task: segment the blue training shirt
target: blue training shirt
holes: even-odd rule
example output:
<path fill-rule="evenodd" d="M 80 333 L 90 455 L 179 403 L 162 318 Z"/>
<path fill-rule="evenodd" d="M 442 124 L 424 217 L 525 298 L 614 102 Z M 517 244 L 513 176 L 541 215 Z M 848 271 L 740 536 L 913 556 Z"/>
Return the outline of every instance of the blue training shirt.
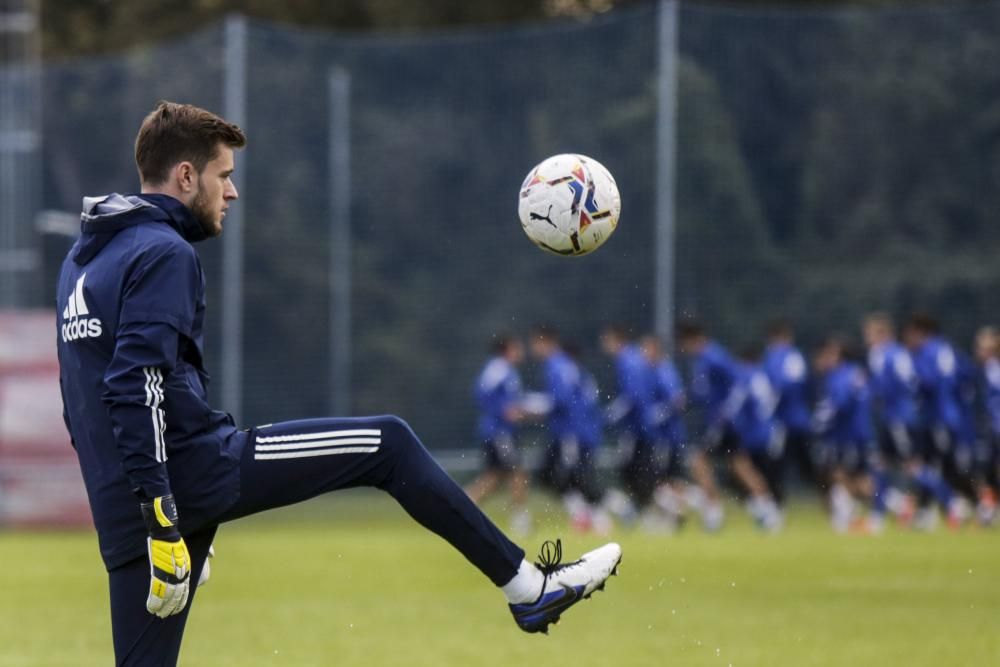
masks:
<path fill-rule="evenodd" d="M 146 533 L 139 500 L 174 493 L 182 533 L 188 533 L 217 517 L 238 498 L 237 468 L 244 441 L 229 415 L 210 408 L 206 390 L 208 379 L 203 360 L 204 277 L 199 258 L 191 244 L 206 237 L 200 225 L 183 203 L 164 195 L 112 195 L 84 200 L 80 235 L 62 265 L 57 288 L 57 344 L 65 422 L 80 463 L 105 565 L 110 569 L 146 554 Z"/>
<path fill-rule="evenodd" d="M 488 361 L 478 376 L 475 393 L 480 412 L 478 423 L 478 435 L 481 440 L 488 441 L 503 436 L 512 436 L 516 429 L 515 423 L 508 418 L 508 411 L 522 400 L 522 388 L 520 376 L 515 367 L 501 356 L 495 356 Z"/>
<path fill-rule="evenodd" d="M 737 367 L 736 391 L 734 397 L 735 404 L 732 408 L 732 425 L 742 447 L 750 451 L 762 451 L 768 449 L 774 438 L 774 429 L 776 425 L 775 409 L 778 404 L 778 397 L 765 370 L 759 365 L 751 363 L 740 363 Z"/>
<path fill-rule="evenodd" d="M 691 393 L 693 398 L 705 411 L 705 422 L 707 429 L 725 425 L 728 416 L 723 414 L 723 408 L 729 399 L 737 380 L 736 364 L 725 349 L 715 341 L 709 341 L 699 355 L 695 355 L 692 361 Z"/>
<path fill-rule="evenodd" d="M 940 337 L 932 337 L 926 341 L 914 352 L 913 359 L 919 385 L 919 414 L 922 427 L 930 429 L 945 428 L 955 439 L 961 439 L 965 431 L 963 410 L 961 402 L 961 388 L 959 374 L 959 361 L 950 343 Z"/>
<path fill-rule="evenodd" d="M 581 397 L 581 372 L 578 365 L 562 351 L 557 351 L 544 360 L 543 371 L 545 386 L 544 390 L 551 401 L 551 408 L 547 416 L 547 425 L 553 437 L 558 438 L 576 435 L 575 419 L 579 416 Z"/>
<path fill-rule="evenodd" d="M 968 354 L 961 350 L 956 350 L 957 366 L 957 379 L 961 420 L 960 430 L 956 437 L 960 445 L 971 445 L 977 440 L 978 407 L 977 403 L 980 389 L 979 372 L 974 360 Z"/>
<path fill-rule="evenodd" d="M 871 377 L 872 392 L 879 404 L 883 420 L 891 425 L 899 425 L 910 428 L 917 425 L 918 417 L 917 409 L 919 384 L 912 356 L 907 349 L 895 341 L 880 344 L 871 347 L 868 354 L 868 366 Z"/>
<path fill-rule="evenodd" d="M 618 386 L 618 394 L 612 405 L 613 422 L 625 432 L 639 438 L 645 438 L 648 434 L 648 415 L 650 406 L 653 401 L 652 378 L 650 365 L 640 351 L 635 345 L 629 344 L 622 347 L 614 359 Z"/>
<path fill-rule="evenodd" d="M 858 365 L 848 362 L 842 362 L 823 376 L 821 383 L 822 395 L 815 413 L 816 431 L 824 440 L 840 447 L 855 446 L 861 448 L 869 446 L 873 441 L 873 429 L 871 419 L 871 394 L 868 382 L 864 372 Z"/>
<path fill-rule="evenodd" d="M 652 367 L 653 387 L 653 401 L 650 406 L 647 419 L 651 433 L 657 442 L 674 446 L 685 444 L 686 432 L 683 415 L 686 403 L 686 396 L 681 376 L 672 360 L 666 357 Z"/>
<path fill-rule="evenodd" d="M 600 446 L 603 440 L 604 414 L 600 399 L 599 387 L 594 376 L 590 373 L 581 369 L 580 376 L 580 397 L 573 421 L 576 429 L 576 435 L 581 446 L 585 450 L 593 450 Z"/>
<path fill-rule="evenodd" d="M 763 362 L 763 369 L 767 375 L 778 401 L 774 417 L 791 432 L 809 432 L 811 424 L 811 416 L 808 383 L 808 368 L 801 351 L 792 345 L 784 343 L 774 343 L 767 347 Z"/>
<path fill-rule="evenodd" d="M 992 358 L 985 362 L 983 370 L 984 385 L 983 397 L 991 431 L 994 436 L 1000 436 L 1000 359 Z"/>

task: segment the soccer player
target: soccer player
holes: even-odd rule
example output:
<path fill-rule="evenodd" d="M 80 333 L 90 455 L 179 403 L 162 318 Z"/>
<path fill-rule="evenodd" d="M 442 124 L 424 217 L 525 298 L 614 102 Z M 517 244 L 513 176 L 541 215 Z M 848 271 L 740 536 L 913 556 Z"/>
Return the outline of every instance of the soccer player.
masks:
<path fill-rule="evenodd" d="M 862 322 L 862 333 L 868 349 L 867 364 L 874 401 L 878 416 L 878 438 L 882 459 L 890 466 L 898 466 L 909 483 L 919 489 L 924 497 L 950 497 L 950 490 L 939 474 L 924 465 L 917 446 L 919 430 L 917 405 L 919 387 L 912 357 L 909 351 L 896 340 L 892 319 L 884 313 L 872 313 Z M 890 488 L 887 497 L 887 506 L 907 525 L 913 518 L 913 502 L 910 497 Z"/>
<path fill-rule="evenodd" d="M 610 521 L 598 504 L 604 495 L 596 484 L 593 472 L 593 460 L 600 438 L 600 430 L 591 413 L 596 397 L 588 394 L 596 391 L 596 383 L 588 379 L 577 362 L 566 353 L 555 330 L 546 326 L 539 326 L 531 333 L 530 346 L 532 356 L 542 362 L 544 382 L 544 406 L 539 412 L 544 413 L 550 440 L 546 447 L 540 475 L 542 482 L 561 497 L 574 527 L 581 530 L 594 529 L 602 533 L 610 530 Z"/>
<path fill-rule="evenodd" d="M 566 353 L 579 370 L 579 400 L 574 402 L 572 424 L 576 441 L 579 447 L 579 453 L 569 471 L 569 485 L 567 505 L 576 508 L 577 515 L 585 517 L 583 522 L 577 522 L 576 527 L 582 530 L 592 529 L 600 534 L 608 533 L 612 526 L 611 520 L 603 505 L 605 493 L 597 479 L 596 461 L 604 436 L 605 415 L 598 384 L 593 374 L 582 365 L 578 348 L 571 342 L 563 345 Z"/>
<path fill-rule="evenodd" d="M 863 333 L 868 349 L 868 365 L 873 393 L 881 410 L 880 442 L 884 453 L 893 460 L 907 462 L 915 456 L 915 436 L 917 429 L 917 414 L 918 382 L 912 358 L 909 351 L 896 341 L 892 321 L 886 314 L 875 313 L 868 316 L 863 323 Z"/>
<path fill-rule="evenodd" d="M 780 530 L 783 520 L 777 504 L 775 490 L 782 484 L 774 479 L 781 474 L 777 453 L 782 437 L 775 415 L 778 398 L 761 364 L 759 350 L 752 346 L 744 350 L 737 365 L 735 389 L 723 409 L 731 415 L 732 429 L 739 442 L 739 449 L 732 454 L 730 462 L 735 476 L 740 482 L 749 496 L 748 509 L 758 526 L 771 533 Z"/>
<path fill-rule="evenodd" d="M 504 334 L 493 342 L 492 355 L 478 376 L 475 393 L 480 412 L 477 431 L 484 448 L 485 470 L 465 489 L 473 501 L 478 503 L 493 492 L 504 478 L 508 481 L 512 508 L 512 530 L 521 535 L 530 533 L 531 519 L 526 503 L 528 478 L 522 463 L 516 440 L 516 428 L 525 416 L 521 403 L 523 398 L 521 380 L 517 368 L 524 360 L 524 346 L 518 339 Z"/>
<path fill-rule="evenodd" d="M 523 550 L 508 539 L 440 468 L 405 422 L 397 417 L 321 418 L 238 429 L 229 415 L 212 409 L 207 402 L 203 331 L 205 311 L 204 275 L 193 243 L 222 233 L 226 210 L 239 196 L 232 182 L 234 150 L 246 144 L 242 130 L 217 116 L 194 106 L 162 102 L 143 120 L 134 148 L 142 192 L 84 198 L 80 236 L 63 263 L 58 283 L 58 352 L 65 421 L 81 467 L 109 581 L 113 644 L 118 665 L 173 665 L 178 659 L 183 631 L 209 548 L 219 524 L 346 487 L 373 486 L 390 493 L 413 518 L 448 541 L 505 593 L 518 626 L 529 632 L 543 631 L 571 606 L 601 587 L 620 561 L 621 549 L 610 543 L 570 563 L 562 563 L 559 543 L 544 545 L 540 566 L 525 561 Z"/>
<path fill-rule="evenodd" d="M 654 499 L 658 507 L 666 514 L 668 522 L 673 528 L 683 522 L 685 511 L 683 475 L 686 461 L 687 430 L 684 421 L 684 412 L 687 401 L 682 379 L 676 366 L 661 344 L 659 338 L 648 334 L 640 339 L 640 349 L 652 369 L 652 399 L 647 420 L 657 456 L 659 485 L 654 494 Z"/>
<path fill-rule="evenodd" d="M 790 324 L 782 319 L 769 325 L 767 333 L 768 342 L 763 361 L 763 368 L 778 399 L 775 417 L 779 429 L 775 446 L 772 451 L 774 462 L 767 474 L 769 484 L 778 503 L 782 503 L 785 497 L 784 474 L 785 460 L 790 459 L 795 462 L 804 481 L 815 482 L 813 466 L 811 415 L 808 379 L 808 366 L 802 352 L 794 345 L 794 333 Z"/>
<path fill-rule="evenodd" d="M 962 382 L 959 359 L 953 346 L 941 335 L 937 321 L 926 314 L 915 314 L 908 320 L 904 333 L 906 343 L 912 354 L 919 388 L 918 401 L 921 429 L 922 452 L 925 461 L 933 468 L 941 471 L 948 484 L 958 493 L 949 499 L 943 491 L 937 500 L 947 509 L 949 525 L 955 528 L 966 519 L 970 511 L 969 506 L 977 501 L 978 493 L 974 467 L 974 447 L 966 409 L 963 405 Z M 931 527 L 933 520 L 929 510 L 922 512 L 918 522 L 921 527 Z"/>
<path fill-rule="evenodd" d="M 977 332 L 975 344 L 976 357 L 981 369 L 982 387 L 980 394 L 985 417 L 983 440 L 980 458 L 985 479 L 985 486 L 978 510 L 980 522 L 984 524 L 991 524 L 995 519 L 997 511 L 997 498 L 1000 493 L 1000 334 L 994 327 L 984 327 Z"/>
<path fill-rule="evenodd" d="M 820 398 L 814 415 L 816 432 L 819 439 L 819 466 L 829 484 L 829 504 L 832 526 L 836 532 L 846 532 L 852 525 L 855 512 L 855 500 L 872 501 L 872 515 L 868 528 L 878 531 L 882 525 L 881 517 L 885 511 L 883 494 L 879 493 L 872 475 L 872 456 L 875 450 L 871 413 L 871 394 L 867 378 L 862 368 L 848 359 L 844 342 L 835 336 L 822 343 L 815 356 L 815 367 L 820 379 Z"/>
<path fill-rule="evenodd" d="M 618 501 L 613 503 L 616 513 L 623 515 L 633 515 L 635 510 L 644 511 L 650 504 L 659 479 L 653 442 L 649 430 L 648 417 L 653 400 L 652 389 L 652 368 L 622 327 L 609 325 L 601 332 L 600 343 L 603 352 L 613 359 L 617 381 L 617 395 L 608 408 L 608 422 L 619 430 L 621 447 L 625 453 L 624 462 L 620 472 L 624 488 L 631 508 Z"/>
<path fill-rule="evenodd" d="M 720 455 L 729 458 L 739 448 L 739 440 L 732 426 L 732 414 L 725 409 L 726 405 L 733 405 L 738 373 L 735 362 L 720 344 L 710 339 L 702 326 L 694 321 L 684 321 L 677 326 L 677 339 L 681 352 L 691 359 L 691 373 L 690 392 L 693 400 L 701 409 L 703 426 L 700 438 L 701 447 L 694 449 L 689 457 L 688 466 L 697 485 L 706 495 L 702 510 L 702 520 L 706 528 L 713 531 L 721 528 L 724 516 L 721 498 L 709 455 Z"/>

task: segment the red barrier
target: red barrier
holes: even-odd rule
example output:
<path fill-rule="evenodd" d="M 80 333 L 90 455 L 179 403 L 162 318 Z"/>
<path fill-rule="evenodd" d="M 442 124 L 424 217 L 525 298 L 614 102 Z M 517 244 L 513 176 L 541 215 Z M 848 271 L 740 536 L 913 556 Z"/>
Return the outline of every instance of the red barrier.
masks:
<path fill-rule="evenodd" d="M 11 526 L 83 526 L 92 524 L 88 504 L 75 453 L 72 448 L 63 422 L 55 342 L 55 311 L 0 311 L 0 524 Z"/>

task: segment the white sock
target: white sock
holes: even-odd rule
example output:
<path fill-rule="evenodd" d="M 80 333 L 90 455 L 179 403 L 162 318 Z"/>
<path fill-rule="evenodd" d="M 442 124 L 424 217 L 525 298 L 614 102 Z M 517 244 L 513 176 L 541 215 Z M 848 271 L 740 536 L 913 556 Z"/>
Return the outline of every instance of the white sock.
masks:
<path fill-rule="evenodd" d="M 850 522 L 853 509 L 853 500 L 850 494 L 844 486 L 840 484 L 834 484 L 830 491 L 831 519 L 834 530 L 838 532 L 846 532 L 850 526 Z"/>
<path fill-rule="evenodd" d="M 665 512 L 673 517 L 677 517 L 682 514 L 683 510 L 681 500 L 677 493 L 669 486 L 664 484 L 658 487 L 654 493 L 654 500 L 657 506 Z"/>
<path fill-rule="evenodd" d="M 533 602 L 541 596 L 544 582 L 544 576 L 540 570 L 527 560 L 522 560 L 517 573 L 508 583 L 500 588 L 510 604 L 520 604 Z"/>

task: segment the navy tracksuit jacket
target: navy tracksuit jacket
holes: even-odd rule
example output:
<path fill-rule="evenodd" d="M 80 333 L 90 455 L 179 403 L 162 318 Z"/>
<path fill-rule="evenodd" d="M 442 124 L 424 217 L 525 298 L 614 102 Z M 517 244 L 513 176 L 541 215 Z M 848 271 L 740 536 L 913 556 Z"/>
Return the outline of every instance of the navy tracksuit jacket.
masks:
<path fill-rule="evenodd" d="M 239 495 L 238 465 L 245 439 L 228 414 L 210 409 L 206 394 L 207 375 L 203 366 L 204 278 L 200 261 L 191 243 L 206 238 L 201 226 L 184 205 L 167 195 L 112 195 L 84 200 L 81 235 L 62 266 L 57 289 L 58 350 L 64 417 L 79 458 L 106 567 L 111 569 L 145 554 L 145 531 L 138 500 L 176 493 L 182 531 L 188 533 L 219 516 Z"/>

